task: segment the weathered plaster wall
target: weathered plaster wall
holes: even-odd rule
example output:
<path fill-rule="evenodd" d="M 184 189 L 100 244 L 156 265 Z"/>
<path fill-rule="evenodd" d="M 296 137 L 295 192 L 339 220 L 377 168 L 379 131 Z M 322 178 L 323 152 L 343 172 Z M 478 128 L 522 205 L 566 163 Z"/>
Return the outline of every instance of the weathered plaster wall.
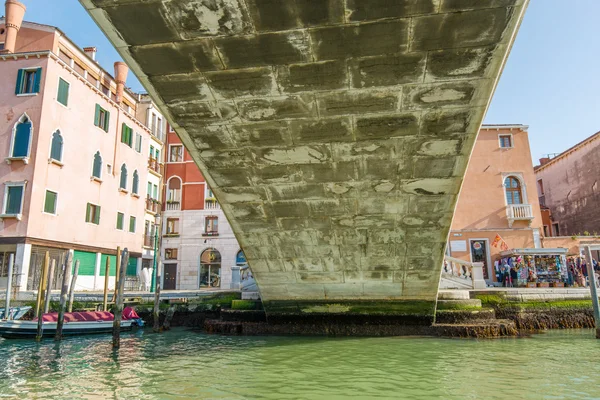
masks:
<path fill-rule="evenodd" d="M 217 195 L 254 272 L 267 310 L 272 314 L 277 311 L 306 312 L 412 313 L 433 315 L 443 252 L 456 198 L 475 137 L 527 1 L 523 0 L 480 2 L 450 0 L 362 1 L 291 1 L 247 0 L 185 1 L 81 0 L 162 108 Z M 385 308 L 378 303 L 358 304 L 384 299 Z M 355 306 L 337 306 L 341 301 Z"/>
<path fill-rule="evenodd" d="M 600 234 L 600 184 L 598 174 L 600 170 L 600 134 L 595 135 L 565 154 L 554 159 L 544 166 L 536 168 L 536 179 L 542 179 L 544 187 L 545 204 L 551 209 L 552 217 L 554 223 L 558 222 L 560 234 L 565 236 L 583 234 L 587 231 L 591 235 Z"/>

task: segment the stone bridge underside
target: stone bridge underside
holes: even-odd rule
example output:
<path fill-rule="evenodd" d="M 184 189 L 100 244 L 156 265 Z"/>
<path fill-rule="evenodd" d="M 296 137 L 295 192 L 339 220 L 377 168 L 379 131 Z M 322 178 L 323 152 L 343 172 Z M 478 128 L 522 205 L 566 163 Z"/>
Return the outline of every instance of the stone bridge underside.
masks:
<path fill-rule="evenodd" d="M 475 138 L 526 7 L 527 0 L 81 0 L 167 116 L 209 182 L 229 220 L 254 272 L 269 318 L 303 315 L 315 317 L 364 314 L 429 323 L 433 319 L 443 254 L 457 196 Z"/>

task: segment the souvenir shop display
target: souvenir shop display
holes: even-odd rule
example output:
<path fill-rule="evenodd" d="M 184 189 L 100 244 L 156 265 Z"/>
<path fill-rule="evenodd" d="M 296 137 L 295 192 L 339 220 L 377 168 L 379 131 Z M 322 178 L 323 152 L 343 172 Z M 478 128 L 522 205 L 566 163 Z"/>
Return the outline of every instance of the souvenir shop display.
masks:
<path fill-rule="evenodd" d="M 563 248 L 550 248 L 546 249 L 513 249 L 500 252 L 500 259 L 496 260 L 494 264 L 497 281 L 501 283 L 505 287 L 564 287 L 569 281 L 569 276 L 567 264 L 566 254 L 568 250 Z"/>

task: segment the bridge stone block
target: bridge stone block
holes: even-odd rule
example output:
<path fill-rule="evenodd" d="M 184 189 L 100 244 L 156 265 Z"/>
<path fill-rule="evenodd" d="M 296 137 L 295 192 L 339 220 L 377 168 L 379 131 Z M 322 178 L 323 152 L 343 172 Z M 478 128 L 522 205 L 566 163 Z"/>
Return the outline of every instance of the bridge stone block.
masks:
<path fill-rule="evenodd" d="M 81 0 L 149 91 L 196 161 L 222 206 L 255 274 L 269 321 L 289 321 L 292 317 L 322 320 L 364 321 L 366 316 L 410 323 L 432 323 L 444 251 L 456 199 L 477 132 L 528 2 L 522 0 L 112 0 Z"/>

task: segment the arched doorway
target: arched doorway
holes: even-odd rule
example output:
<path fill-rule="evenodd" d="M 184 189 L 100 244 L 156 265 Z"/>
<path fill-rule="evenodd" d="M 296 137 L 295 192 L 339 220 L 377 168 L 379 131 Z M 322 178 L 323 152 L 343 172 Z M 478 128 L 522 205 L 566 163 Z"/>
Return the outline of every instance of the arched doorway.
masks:
<path fill-rule="evenodd" d="M 200 258 L 200 278 L 199 287 L 220 287 L 221 283 L 221 254 L 215 249 L 210 248 L 203 251 Z"/>

